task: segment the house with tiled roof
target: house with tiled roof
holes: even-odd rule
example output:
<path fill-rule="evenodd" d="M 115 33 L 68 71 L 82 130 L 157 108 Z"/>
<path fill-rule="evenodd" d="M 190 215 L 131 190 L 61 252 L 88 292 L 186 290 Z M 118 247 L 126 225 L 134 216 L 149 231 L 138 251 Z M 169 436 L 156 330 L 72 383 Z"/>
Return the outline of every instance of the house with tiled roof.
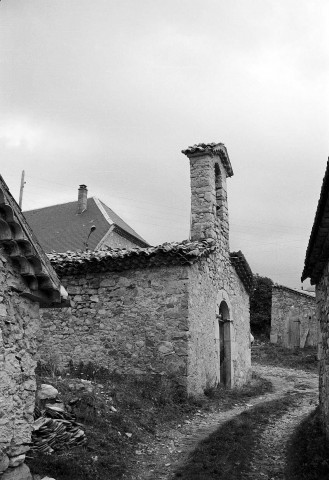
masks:
<path fill-rule="evenodd" d="M 1 418 L 0 451 L 1 455 L 0 468 L 0 476 L 4 478 L 32 478 L 27 467 L 24 463 L 26 453 L 30 448 L 36 385 L 35 371 L 36 361 L 36 336 L 40 328 L 39 308 L 69 306 L 68 296 L 58 277 L 16 202 L 3 179 L 0 175 L 0 353 L 0 404 Z"/>
<path fill-rule="evenodd" d="M 328 368 L 329 360 L 329 160 L 328 160 L 313 224 L 308 244 L 302 276 L 302 281 L 309 278 L 312 285 L 315 285 L 318 327 L 319 331 L 319 346 L 318 350 L 319 366 L 319 402 L 321 421 L 329 439 L 329 372 Z"/>
<path fill-rule="evenodd" d="M 62 204 L 45 207 L 24 212 L 25 217 L 33 229 L 46 253 L 85 250 L 96 250 L 106 246 L 115 248 L 146 247 L 150 245 L 109 207 L 96 197 L 88 198 L 87 185 L 80 185 L 78 192 L 78 200 Z"/>
<path fill-rule="evenodd" d="M 40 331 L 40 357 L 44 361 L 54 354 L 63 367 L 69 363 L 92 362 L 109 370 L 129 375 L 170 375 L 190 394 L 200 394 L 207 388 L 220 383 L 230 387 L 242 385 L 249 377 L 251 367 L 249 297 L 253 287 L 253 274 L 242 252 L 230 252 L 226 179 L 234 175 L 227 151 L 222 143 L 197 144 L 183 151 L 190 163 L 191 195 L 191 227 L 190 238 L 182 242 L 165 243 L 154 247 L 114 248 L 49 254 L 50 261 L 72 298 L 72 307 L 60 313 L 49 310 L 44 312 L 42 333 Z"/>

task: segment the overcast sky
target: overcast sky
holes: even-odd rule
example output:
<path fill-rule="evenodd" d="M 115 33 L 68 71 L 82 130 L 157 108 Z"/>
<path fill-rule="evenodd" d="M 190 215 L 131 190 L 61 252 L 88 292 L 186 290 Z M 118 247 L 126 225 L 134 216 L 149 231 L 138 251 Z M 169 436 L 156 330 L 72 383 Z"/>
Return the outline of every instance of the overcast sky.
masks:
<path fill-rule="evenodd" d="M 231 251 L 242 250 L 253 271 L 288 286 L 299 287 L 305 254 L 329 152 L 329 1 L 320 0 L 1 0 L 0 8 L 0 171 L 18 201 L 21 170 L 26 171 L 23 210 L 76 200 L 79 184 L 86 183 L 90 196 L 96 196 L 113 209 L 151 244 L 183 240 L 189 235 L 190 193 L 188 159 L 181 153 L 181 149 L 198 142 L 222 142 L 226 145 L 235 175 L 228 180 L 229 207 L 231 231 Z"/>

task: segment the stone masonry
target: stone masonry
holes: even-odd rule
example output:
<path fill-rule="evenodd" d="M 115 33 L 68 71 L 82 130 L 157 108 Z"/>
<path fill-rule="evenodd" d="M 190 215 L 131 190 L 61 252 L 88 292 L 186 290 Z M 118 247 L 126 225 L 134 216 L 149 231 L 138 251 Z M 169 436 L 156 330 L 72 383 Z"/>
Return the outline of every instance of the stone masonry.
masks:
<path fill-rule="evenodd" d="M 328 160 L 314 221 L 306 253 L 305 262 L 301 280 L 309 278 L 312 285 L 315 285 L 316 296 L 317 316 L 319 332 L 319 346 L 318 350 L 319 366 L 319 400 L 320 420 L 324 431 L 329 440 L 329 160 Z"/>
<path fill-rule="evenodd" d="M 279 285 L 274 285 L 272 289 L 271 328 L 270 342 L 279 344 L 289 348 L 313 346 L 317 346 L 318 342 L 318 326 L 316 314 L 316 305 L 315 294 L 310 292 L 296 290 Z"/>
<path fill-rule="evenodd" d="M 23 462 L 30 443 L 34 409 L 36 384 L 34 371 L 36 366 L 35 357 L 37 345 L 35 338 L 37 331 L 40 327 L 39 314 L 39 304 L 23 298 L 19 294 L 12 290 L 12 286 L 25 288 L 23 281 L 11 263 L 5 256 L 2 248 L 0 248 L 0 382 L 1 386 L 0 403 L 0 450 L 4 451 L 9 458 L 9 466 L 15 466 Z"/>
<path fill-rule="evenodd" d="M 36 332 L 40 329 L 39 306 L 60 306 L 65 294 L 55 273 L 22 214 L 19 207 L 11 195 L 2 177 L 0 175 L 0 474 L 1 480 L 32 480 L 29 469 L 24 463 L 26 452 L 30 449 L 36 387 L 35 372 L 36 361 L 35 357 L 37 345 Z"/>
<path fill-rule="evenodd" d="M 319 352 L 318 350 L 319 362 L 319 404 L 323 426 L 329 439 L 329 320 L 329 262 L 324 269 L 322 277 L 318 284 L 316 286 L 316 292 L 317 312 L 319 324 L 320 335 Z"/>
<path fill-rule="evenodd" d="M 69 362 L 92 362 L 123 374 L 169 374 L 183 384 L 189 394 L 198 394 L 222 381 L 220 359 L 224 357 L 227 386 L 242 385 L 250 375 L 249 294 L 252 287 L 252 274 L 242 255 L 233 258 L 229 251 L 229 243 L 226 178 L 234 174 L 225 148 L 222 144 L 200 144 L 183 151 L 190 158 L 192 219 L 191 230 L 191 241 L 167 244 L 157 247 L 129 249 L 110 249 L 98 252 L 69 253 L 50 256 L 52 264 L 72 298 L 72 307 L 64 311 L 44 310 L 42 326 L 39 338 L 41 361 L 51 360 L 64 367 Z"/>
<path fill-rule="evenodd" d="M 159 373 L 167 370 L 168 362 L 172 364 L 173 370 L 186 375 L 186 365 L 183 357 L 187 355 L 188 326 L 187 321 L 188 313 L 187 294 L 188 268 L 181 266 L 133 269 L 122 272 L 89 273 L 85 275 L 62 276 L 62 281 L 72 298 L 72 307 L 61 311 L 45 310 L 43 314 L 42 332 L 40 330 L 40 353 L 43 359 L 51 358 L 63 366 L 70 360 L 76 363 L 80 361 L 87 363 L 91 361 L 112 371 L 128 374 L 138 374 L 153 371 Z"/>

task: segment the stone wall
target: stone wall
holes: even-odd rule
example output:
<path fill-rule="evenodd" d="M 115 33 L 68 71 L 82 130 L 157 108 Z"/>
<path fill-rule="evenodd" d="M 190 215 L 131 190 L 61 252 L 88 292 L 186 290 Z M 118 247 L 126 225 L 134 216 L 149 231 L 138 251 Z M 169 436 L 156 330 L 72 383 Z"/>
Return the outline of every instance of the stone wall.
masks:
<path fill-rule="evenodd" d="M 319 348 L 318 352 L 319 362 L 319 398 L 320 416 L 323 428 L 328 438 L 329 438 L 329 264 L 327 264 L 325 268 L 320 282 L 316 286 L 316 294 L 317 314 L 319 322 Z"/>
<path fill-rule="evenodd" d="M 230 343 L 229 348 L 230 378 L 226 385 L 230 387 L 235 386 L 240 386 L 249 379 L 251 366 L 249 296 L 231 264 L 222 257 L 221 269 L 217 268 L 217 262 L 212 259 L 204 260 L 192 267 L 189 286 L 189 337 L 188 368 L 189 388 L 191 392 L 195 391 L 199 392 L 221 382 L 220 373 L 220 355 L 218 315 L 221 303 L 225 302 L 228 308 L 230 321 L 229 327 Z"/>
<path fill-rule="evenodd" d="M 15 270 L 11 262 L 0 247 L 0 413 L 0 452 L 4 451 L 9 458 L 9 466 L 16 466 L 23 462 L 31 437 L 36 388 L 35 375 L 36 332 L 39 328 L 39 305 L 21 297 L 14 291 L 13 287 L 23 290 L 26 288 L 20 276 Z"/>
<path fill-rule="evenodd" d="M 232 363 L 233 361 L 232 385 L 240 385 L 248 378 L 250 366 L 249 323 L 249 297 L 232 266 L 228 265 L 229 273 L 220 282 L 213 258 L 200 261 L 192 267 L 172 266 L 157 268 L 133 269 L 118 273 L 114 272 L 61 277 L 61 281 L 72 297 L 72 307 L 67 309 L 42 309 L 42 328 L 38 334 L 40 360 L 53 362 L 61 367 L 65 367 L 69 361 L 86 363 L 90 362 L 124 374 L 166 373 L 174 376 L 192 392 L 202 392 L 206 387 L 219 383 L 219 352 L 214 342 L 216 329 L 219 292 L 223 289 L 226 293 L 222 299 L 230 298 L 233 332 Z"/>
<path fill-rule="evenodd" d="M 70 359 L 74 362 L 91 362 L 122 373 L 179 372 L 180 378 L 186 377 L 185 357 L 187 349 L 186 345 L 188 336 L 187 283 L 188 276 L 187 267 L 169 267 L 127 270 L 121 273 L 98 273 L 72 277 L 62 277 L 61 280 L 72 298 L 72 308 L 59 310 L 45 309 L 42 313 L 42 335 L 39 336 L 40 348 L 39 354 L 43 360 L 51 359 L 63 367 Z"/>
<path fill-rule="evenodd" d="M 274 286 L 272 290 L 271 325 L 271 342 L 279 344 L 289 348 L 311 346 L 316 346 L 318 343 L 318 327 L 316 313 L 316 304 L 315 297 L 310 294 L 295 291 L 286 287 L 280 286 Z"/>

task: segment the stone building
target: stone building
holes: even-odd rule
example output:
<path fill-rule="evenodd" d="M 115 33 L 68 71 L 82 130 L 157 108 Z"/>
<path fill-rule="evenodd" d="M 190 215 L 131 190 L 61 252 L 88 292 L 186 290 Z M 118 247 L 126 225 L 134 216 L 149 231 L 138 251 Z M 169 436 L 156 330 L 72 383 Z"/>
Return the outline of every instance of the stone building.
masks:
<path fill-rule="evenodd" d="M 80 185 L 78 192 L 78 200 L 62 204 L 50 206 L 24 212 L 25 217 L 46 253 L 83 250 L 87 249 L 94 250 L 107 246 L 115 248 L 146 247 L 150 245 L 109 207 L 96 197 L 88 198 L 87 185 Z"/>
<path fill-rule="evenodd" d="M 319 349 L 318 353 L 319 361 L 319 404 L 322 423 L 329 439 L 329 161 L 328 161 L 326 170 L 322 185 L 320 196 L 308 245 L 302 277 L 302 281 L 310 277 L 311 284 L 315 286 L 317 310 L 317 315 L 319 327 Z"/>
<path fill-rule="evenodd" d="M 28 469 L 23 463 L 31 438 L 36 386 L 35 375 L 36 333 L 40 327 L 39 307 L 68 305 L 61 297 L 64 291 L 49 261 L 39 245 L 4 181 L 0 175 L 0 475 L 2 480 L 17 478 L 29 480 L 31 477 Z"/>
<path fill-rule="evenodd" d="M 53 355 L 63 366 L 68 362 L 90 361 L 124 374 L 156 374 L 163 373 L 174 376 L 190 394 L 199 394 L 206 388 L 221 382 L 229 386 L 243 384 L 248 378 L 250 371 L 250 338 L 249 295 L 253 286 L 252 273 L 242 253 L 230 253 L 226 181 L 233 173 L 225 145 L 212 143 L 196 145 L 183 151 L 190 161 L 191 183 L 191 239 L 180 243 L 166 243 L 157 247 L 126 249 L 109 249 L 74 253 L 70 252 L 50 255 L 52 264 L 72 298 L 72 307 L 61 312 L 43 311 L 43 329 L 40 333 L 40 350 L 43 361 Z"/>
<path fill-rule="evenodd" d="M 271 328 L 270 341 L 288 348 L 294 348 L 298 347 L 303 348 L 309 346 L 317 346 L 318 342 L 318 332 L 316 310 L 315 293 L 290 288 L 280 285 L 273 285 L 272 290 L 271 323 Z"/>

